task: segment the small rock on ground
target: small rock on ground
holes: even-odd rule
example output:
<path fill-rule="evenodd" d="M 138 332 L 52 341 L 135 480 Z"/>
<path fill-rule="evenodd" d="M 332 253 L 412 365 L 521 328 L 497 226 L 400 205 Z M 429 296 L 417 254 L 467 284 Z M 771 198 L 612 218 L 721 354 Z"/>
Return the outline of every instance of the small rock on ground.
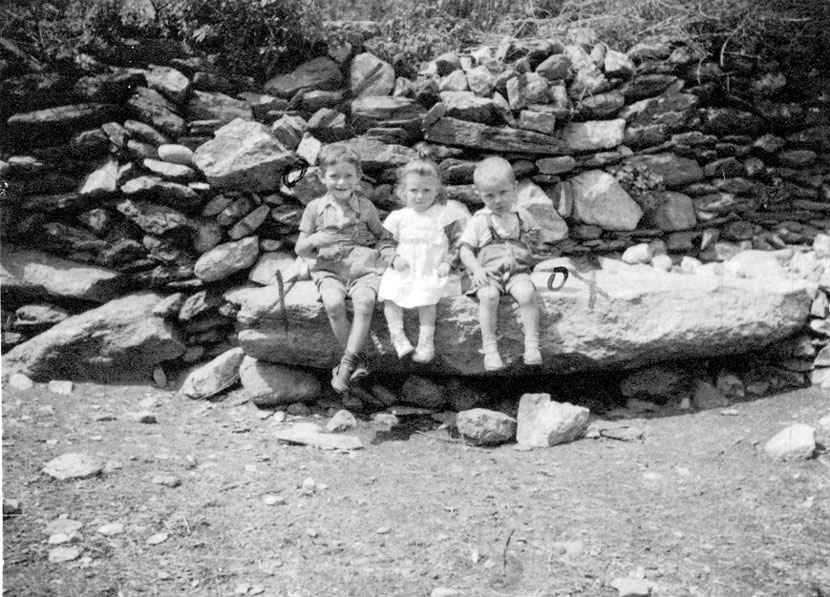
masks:
<path fill-rule="evenodd" d="M 330 432 L 343 432 L 353 430 L 357 425 L 357 421 L 353 414 L 347 410 L 343 409 L 338 411 L 329 421 L 326 426 L 326 429 Z"/>
<path fill-rule="evenodd" d="M 804 460 L 812 457 L 816 449 L 814 428 L 805 424 L 794 424 L 781 431 L 768 441 L 764 448 L 765 453 L 770 457 L 781 460 Z"/>
<path fill-rule="evenodd" d="M 73 381 L 63 380 L 53 380 L 48 382 L 48 388 L 51 392 L 59 394 L 67 395 L 72 393 L 74 386 Z"/>
<path fill-rule="evenodd" d="M 63 480 L 85 478 L 95 476 L 101 473 L 103 469 L 103 465 L 88 455 L 81 453 L 66 453 L 48 462 L 43 469 L 44 473 L 59 480 Z"/>

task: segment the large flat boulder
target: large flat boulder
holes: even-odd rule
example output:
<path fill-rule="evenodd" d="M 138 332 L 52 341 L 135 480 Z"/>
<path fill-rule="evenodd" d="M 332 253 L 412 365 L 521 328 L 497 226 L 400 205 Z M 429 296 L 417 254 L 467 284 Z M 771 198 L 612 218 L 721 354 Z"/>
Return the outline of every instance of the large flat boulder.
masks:
<path fill-rule="evenodd" d="M 143 292 L 111 301 L 97 308 L 67 319 L 28 341 L 15 347 L 4 356 L 2 366 L 4 377 L 20 372 L 36 381 L 48 381 L 52 379 L 85 380 L 99 382 L 149 381 L 155 364 L 181 356 L 185 348 L 174 329 L 160 317 L 153 315 L 153 309 L 161 299 L 158 294 Z"/>
<path fill-rule="evenodd" d="M 563 289 L 555 292 L 546 291 L 546 274 L 534 274 L 535 285 L 540 288 L 542 373 L 562 375 L 577 372 L 636 368 L 664 361 L 742 353 L 758 349 L 802 330 L 808 318 L 814 284 L 784 277 L 748 279 L 662 272 L 646 266 L 619 266 L 613 271 L 596 271 L 596 284 L 600 291 L 592 302 L 588 285 L 572 277 Z M 298 282 L 286 298 L 287 329 L 280 318 L 279 309 L 273 309 L 276 292 L 274 286 L 236 291 L 225 298 L 242 306 L 238 318 L 243 329 L 237 337 L 245 353 L 259 360 L 294 365 L 332 368 L 342 355 L 329 326 L 328 320 L 311 282 Z M 424 369 L 436 374 L 475 375 L 485 374 L 479 350 L 481 346 L 477 303 L 463 295 L 443 299 L 439 304 L 436 337 L 436 360 Z M 500 351 L 508 366 L 501 374 L 519 374 L 526 370 L 521 363 L 523 339 L 519 318 L 512 300 L 503 299 L 499 312 Z M 396 359 L 380 307 L 376 308 L 368 350 L 374 370 L 395 371 L 405 367 Z M 410 337 L 417 337 L 417 322 L 410 318 L 406 323 Z"/>
<path fill-rule="evenodd" d="M 130 285 L 129 278 L 122 273 L 100 267 L 79 263 L 34 250 L 3 247 L 0 253 L 0 282 L 4 296 L 13 295 L 20 298 L 42 298 L 55 297 L 103 303 L 122 295 L 126 292 Z"/>

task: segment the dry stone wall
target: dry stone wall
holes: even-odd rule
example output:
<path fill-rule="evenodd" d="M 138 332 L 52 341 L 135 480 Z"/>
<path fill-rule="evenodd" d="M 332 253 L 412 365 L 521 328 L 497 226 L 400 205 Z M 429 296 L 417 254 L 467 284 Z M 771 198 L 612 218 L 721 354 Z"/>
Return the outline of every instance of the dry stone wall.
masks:
<path fill-rule="evenodd" d="M 794 89 L 774 66 L 737 61 L 718 63 L 684 45 L 667 42 L 639 44 L 624 54 L 599 43 L 589 46 L 551 40 L 513 40 L 439 57 L 417 69 L 399 60 L 387 62 L 369 52 L 354 36 L 355 46 L 341 46 L 261 85 L 221 76 L 193 57 L 127 67 L 99 65 L 73 76 L 58 72 L 21 72 L 0 81 L 3 199 L 3 348 L 8 349 L 69 316 L 137 289 L 167 295 L 155 312 L 177 325 L 185 348 L 178 360 L 191 364 L 223 353 L 237 344 L 236 309 L 221 293 L 237 285 L 271 285 L 276 271 L 289 271 L 302 207 L 324 191 L 314 175 L 316 156 L 323 144 L 346 140 L 364 159 L 363 191 L 383 212 L 396 208 L 393 187 L 397 167 L 418 154 L 428 154 L 441 165 L 448 196 L 476 209 L 480 204 L 472 188 L 472 169 L 482 156 L 496 153 L 509 158 L 520 181 L 520 201 L 545 227 L 539 259 L 563 256 L 590 270 L 592 257 L 609 256 L 670 270 L 727 262 L 746 250 L 790 251 L 800 275 L 819 284 L 810 330 L 783 358 L 814 358 L 827 337 L 830 205 L 830 98 L 818 90 Z M 312 165 L 297 185 L 289 188 L 282 175 L 296 166 L 298 156 Z M 28 262 L 43 263 L 49 283 L 30 274 Z M 55 276 L 73 279 L 73 293 L 63 292 Z M 808 371 L 799 363 L 791 372 L 803 382 Z"/>

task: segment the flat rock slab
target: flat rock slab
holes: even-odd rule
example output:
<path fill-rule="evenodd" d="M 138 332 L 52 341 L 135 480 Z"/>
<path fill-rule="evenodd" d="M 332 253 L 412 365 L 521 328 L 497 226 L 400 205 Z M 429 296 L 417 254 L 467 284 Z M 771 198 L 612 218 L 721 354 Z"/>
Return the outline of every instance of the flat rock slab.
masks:
<path fill-rule="evenodd" d="M 279 429 L 274 432 L 274 436 L 277 440 L 298 444 L 307 445 L 326 450 L 349 450 L 362 449 L 363 445 L 361 441 L 358 437 L 349 435 L 325 433 L 317 430 L 307 425 L 298 425 L 283 429 Z"/>
<path fill-rule="evenodd" d="M 546 290 L 547 274 L 533 274 L 540 293 L 540 335 L 543 364 L 533 372 L 560 375 L 589 371 L 631 369 L 670 360 L 712 357 L 756 350 L 802 330 L 809 316 L 814 286 L 799 279 L 779 278 L 746 279 L 662 272 L 648 266 L 620 265 L 618 271 L 601 270 L 596 272 L 597 294 L 592 298 L 589 285 L 572 275 L 563 289 L 553 292 Z M 284 329 L 277 313 L 260 318 L 273 302 L 274 286 L 239 290 L 225 298 L 241 306 L 237 319 L 242 327 L 257 325 L 239 332 L 239 342 L 246 354 L 260 360 L 300 366 L 334 367 L 342 356 L 312 282 L 299 282 L 286 297 L 288 328 Z M 483 367 L 477 302 L 463 296 L 443 298 L 438 306 L 435 362 L 423 367 L 424 373 L 451 375 L 491 375 Z M 499 308 L 499 348 L 507 367 L 496 375 L 517 375 L 528 369 L 522 365 L 523 333 L 514 301 L 504 298 Z M 395 356 L 380 306 L 373 317 L 369 353 L 371 369 L 393 372 L 407 369 Z M 406 320 L 409 337 L 417 337 L 417 321 Z"/>
<path fill-rule="evenodd" d="M 100 474 L 103 470 L 103 465 L 88 455 L 81 453 L 66 453 L 48 462 L 43 469 L 44 473 L 59 480 L 80 479 L 96 476 Z"/>

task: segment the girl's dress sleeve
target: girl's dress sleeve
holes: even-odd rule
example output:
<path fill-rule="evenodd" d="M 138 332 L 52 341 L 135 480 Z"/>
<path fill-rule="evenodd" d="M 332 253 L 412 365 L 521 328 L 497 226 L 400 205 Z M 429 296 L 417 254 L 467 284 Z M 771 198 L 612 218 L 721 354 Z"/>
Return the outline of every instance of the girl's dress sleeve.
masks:
<path fill-rule="evenodd" d="M 396 255 L 396 249 L 399 237 L 401 218 L 401 210 L 397 210 L 390 213 L 383 222 L 383 233 L 378 242 L 377 247 L 382 258 L 390 267 Z"/>

